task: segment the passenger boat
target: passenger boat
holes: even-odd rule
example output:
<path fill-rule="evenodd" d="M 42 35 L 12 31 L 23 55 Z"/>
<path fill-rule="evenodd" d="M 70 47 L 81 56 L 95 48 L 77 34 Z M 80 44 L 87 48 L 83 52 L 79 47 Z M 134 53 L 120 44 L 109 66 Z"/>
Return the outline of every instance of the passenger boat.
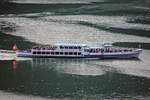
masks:
<path fill-rule="evenodd" d="M 45 45 L 33 46 L 32 49 L 22 50 L 17 50 L 16 53 L 18 57 L 23 57 L 40 58 L 96 58 L 100 59 L 111 58 L 137 58 L 142 51 L 142 49 L 122 49 L 114 47 L 113 46 L 109 44 L 105 44 L 102 46 L 89 46 L 85 44 L 70 44 L 62 43 L 58 43 L 55 45 Z"/>

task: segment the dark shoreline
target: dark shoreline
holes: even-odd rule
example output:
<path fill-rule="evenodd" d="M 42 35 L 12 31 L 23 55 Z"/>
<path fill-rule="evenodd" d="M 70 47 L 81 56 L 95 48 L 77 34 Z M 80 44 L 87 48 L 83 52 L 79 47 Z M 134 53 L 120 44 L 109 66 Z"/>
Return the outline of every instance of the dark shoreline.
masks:
<path fill-rule="evenodd" d="M 146 43 L 138 42 L 116 42 L 112 44 L 115 46 L 123 47 L 132 48 L 139 48 L 147 50 L 150 50 L 150 43 Z"/>
<path fill-rule="evenodd" d="M 41 12 L 50 11 L 55 12 L 56 9 L 63 9 L 72 8 L 76 8 L 80 7 L 84 5 L 89 5 L 87 4 L 82 3 L 80 4 L 73 4 L 69 3 L 65 4 L 66 3 L 62 4 L 61 3 L 59 4 L 60 3 L 56 4 L 44 4 L 28 3 L 23 3 L 19 4 L 21 3 L 7 2 L 1 2 L 0 5 L 0 14 L 13 14 L 28 13 L 34 13 Z"/>
<path fill-rule="evenodd" d="M 17 44 L 17 45 L 20 50 L 24 50 L 25 49 L 30 48 L 35 45 L 37 45 L 37 43 L 31 42 L 28 41 L 23 38 L 23 37 L 11 35 L 10 34 L 6 34 L 0 31 L 0 49 L 8 50 L 12 50 L 13 45 L 16 44 Z"/>

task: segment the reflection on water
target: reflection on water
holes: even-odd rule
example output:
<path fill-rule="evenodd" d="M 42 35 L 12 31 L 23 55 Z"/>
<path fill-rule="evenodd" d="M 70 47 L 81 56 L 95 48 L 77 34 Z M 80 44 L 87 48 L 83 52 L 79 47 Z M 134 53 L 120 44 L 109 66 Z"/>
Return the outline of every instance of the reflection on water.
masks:
<path fill-rule="evenodd" d="M 144 50 L 140 56 L 139 59 L 106 59 L 102 60 L 96 59 L 54 59 L 50 58 L 42 59 L 35 59 L 35 58 L 26 62 L 27 63 L 34 68 L 34 67 L 36 68 L 37 66 L 41 68 L 53 69 L 55 71 L 59 73 L 71 74 L 76 75 L 88 75 L 97 76 L 105 74 L 107 72 L 113 72 L 122 73 L 124 74 L 137 76 L 150 78 L 150 74 L 149 72 L 150 68 L 149 67 L 150 63 L 149 60 L 150 60 L 148 56 L 149 56 L 149 51 Z M 18 61 L 18 66 L 21 65 L 22 65 L 22 61 Z M 23 65 L 25 63 L 24 61 Z"/>
<path fill-rule="evenodd" d="M 136 75 L 138 71 L 142 71 L 140 73 L 146 72 L 139 68 L 141 66 L 138 66 L 142 61 L 138 59 L 128 60 L 118 60 L 120 59 L 112 60 L 106 60 L 86 59 L 31 59 L 33 60 L 4 61 L 0 61 L 1 66 L 0 75 L 6 78 L 0 77 L 1 84 L 0 82 L 0 89 L 13 92 L 17 92 L 25 94 L 29 94 L 41 96 L 49 98 L 75 98 L 73 99 L 82 98 L 87 98 L 89 97 L 93 99 L 100 98 L 104 99 L 108 98 L 108 100 L 114 98 L 139 98 L 139 94 L 141 99 L 148 97 L 150 94 L 150 90 L 149 79 L 143 77 L 150 77 L 150 76 L 138 77 Z M 127 64 L 134 70 L 128 70 Z M 121 64 L 123 66 L 117 66 Z M 132 66 L 137 66 L 133 68 Z M 127 71 L 132 71 L 130 72 Z"/>
<path fill-rule="evenodd" d="M 33 66 L 42 65 L 49 67 L 47 68 L 51 68 L 53 69 L 59 73 L 73 74 L 78 75 L 101 75 L 105 73 L 105 69 L 108 67 L 104 65 L 96 66 L 98 65 L 92 65 L 89 63 L 93 61 L 94 63 L 94 59 L 89 60 L 87 59 L 41 59 L 43 60 L 39 59 L 35 59 L 33 60 L 32 61 Z"/>

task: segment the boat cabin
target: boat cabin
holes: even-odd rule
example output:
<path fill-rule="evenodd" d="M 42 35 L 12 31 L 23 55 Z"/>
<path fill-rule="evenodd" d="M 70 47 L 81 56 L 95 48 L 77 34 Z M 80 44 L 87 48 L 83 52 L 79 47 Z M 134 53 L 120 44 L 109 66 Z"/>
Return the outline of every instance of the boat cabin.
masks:
<path fill-rule="evenodd" d="M 68 44 L 62 43 L 58 43 L 54 46 L 47 46 L 49 45 L 41 46 L 34 46 L 32 49 L 32 54 L 45 55 L 68 55 L 66 56 L 73 55 L 81 55 L 84 48 L 88 46 L 85 44 Z"/>

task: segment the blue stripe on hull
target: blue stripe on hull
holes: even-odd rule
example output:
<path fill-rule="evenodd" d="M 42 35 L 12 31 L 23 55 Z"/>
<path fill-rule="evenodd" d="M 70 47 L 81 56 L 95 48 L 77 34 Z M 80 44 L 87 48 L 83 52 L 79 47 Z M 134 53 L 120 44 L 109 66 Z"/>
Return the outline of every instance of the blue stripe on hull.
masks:
<path fill-rule="evenodd" d="M 137 54 L 133 54 L 135 55 L 112 55 L 98 56 L 19 56 L 17 57 L 21 57 L 34 58 L 93 58 L 106 59 L 119 58 L 137 58 L 138 57 Z"/>
<path fill-rule="evenodd" d="M 106 59 L 107 57 L 107 59 L 118 58 L 137 58 L 139 55 L 139 53 L 134 53 L 136 54 L 132 54 L 120 55 L 107 55 L 101 56 L 102 59 Z"/>

